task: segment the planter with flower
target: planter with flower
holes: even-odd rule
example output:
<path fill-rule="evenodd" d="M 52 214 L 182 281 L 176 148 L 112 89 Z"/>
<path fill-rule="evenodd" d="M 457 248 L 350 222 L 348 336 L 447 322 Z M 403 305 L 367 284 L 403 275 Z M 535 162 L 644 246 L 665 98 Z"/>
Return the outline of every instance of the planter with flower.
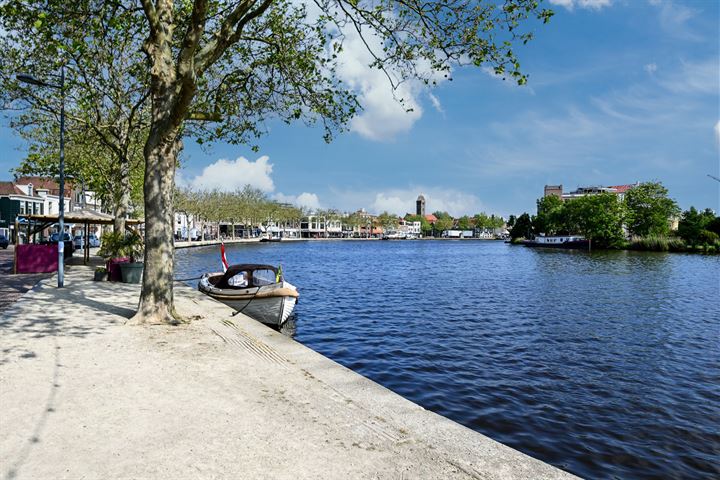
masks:
<path fill-rule="evenodd" d="M 97 281 L 101 281 L 106 280 L 108 275 L 108 271 L 106 267 L 98 267 L 95 269 L 94 276 L 94 280 Z"/>

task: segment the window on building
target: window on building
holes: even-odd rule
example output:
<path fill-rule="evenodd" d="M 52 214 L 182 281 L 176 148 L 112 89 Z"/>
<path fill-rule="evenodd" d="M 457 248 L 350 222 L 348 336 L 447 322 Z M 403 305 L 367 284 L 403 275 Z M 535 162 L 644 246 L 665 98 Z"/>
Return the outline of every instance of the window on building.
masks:
<path fill-rule="evenodd" d="M 26 208 L 26 202 L 20 202 L 20 214 L 23 215 L 25 214 Z"/>

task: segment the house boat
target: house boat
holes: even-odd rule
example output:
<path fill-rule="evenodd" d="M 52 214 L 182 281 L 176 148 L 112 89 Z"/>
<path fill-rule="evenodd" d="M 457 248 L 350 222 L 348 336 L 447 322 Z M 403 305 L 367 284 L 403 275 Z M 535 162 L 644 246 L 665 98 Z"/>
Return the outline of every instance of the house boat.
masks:
<path fill-rule="evenodd" d="M 567 236 L 541 236 L 537 237 L 533 240 L 524 240 L 523 245 L 530 247 L 553 248 L 590 250 L 590 241 L 581 236 L 569 235 Z"/>

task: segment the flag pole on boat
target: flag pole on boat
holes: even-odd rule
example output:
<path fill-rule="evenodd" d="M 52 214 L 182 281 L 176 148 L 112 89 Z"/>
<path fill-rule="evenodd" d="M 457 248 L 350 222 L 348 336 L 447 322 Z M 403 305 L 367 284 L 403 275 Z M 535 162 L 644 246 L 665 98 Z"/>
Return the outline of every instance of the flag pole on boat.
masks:
<path fill-rule="evenodd" d="M 229 266 L 226 258 L 225 251 L 224 242 L 221 242 L 220 251 L 221 249 L 221 260 L 222 264 L 223 272 L 226 272 Z"/>

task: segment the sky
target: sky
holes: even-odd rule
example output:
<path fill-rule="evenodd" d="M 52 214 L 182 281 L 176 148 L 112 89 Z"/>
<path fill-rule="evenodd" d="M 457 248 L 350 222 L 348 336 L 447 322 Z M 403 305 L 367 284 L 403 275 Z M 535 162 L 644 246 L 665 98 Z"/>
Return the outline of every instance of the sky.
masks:
<path fill-rule="evenodd" d="M 338 75 L 356 89 L 365 111 L 353 120 L 348 131 L 326 145 L 318 128 L 270 122 L 256 152 L 247 147 L 219 143 L 202 148 L 190 139 L 186 140 L 177 183 L 204 188 L 234 189 L 249 184 L 261 189 L 271 198 L 312 208 L 331 208 L 403 214 L 414 211 L 415 200 L 421 192 L 427 199 L 427 211 L 444 210 L 456 216 L 481 212 L 506 215 L 533 211 L 545 184 L 562 184 L 565 191 L 588 185 L 616 185 L 647 181 L 661 181 L 683 210 L 692 206 L 720 211 L 720 184 L 706 175 L 720 176 L 720 2 L 713 0 L 545 0 L 556 13 L 548 25 L 537 25 L 534 41 L 516 49 L 523 72 L 530 76 L 526 87 L 496 77 L 489 69 L 469 67 L 454 70 L 452 79 L 430 89 L 418 84 L 406 84 L 400 93 L 414 109 L 409 113 L 395 102 L 387 81 L 376 71 L 367 68 L 368 57 L 357 39 L 349 39 Z M 24 145 L 4 123 L 0 128 L 0 179 L 11 179 L 9 171 L 24 157 Z"/>

